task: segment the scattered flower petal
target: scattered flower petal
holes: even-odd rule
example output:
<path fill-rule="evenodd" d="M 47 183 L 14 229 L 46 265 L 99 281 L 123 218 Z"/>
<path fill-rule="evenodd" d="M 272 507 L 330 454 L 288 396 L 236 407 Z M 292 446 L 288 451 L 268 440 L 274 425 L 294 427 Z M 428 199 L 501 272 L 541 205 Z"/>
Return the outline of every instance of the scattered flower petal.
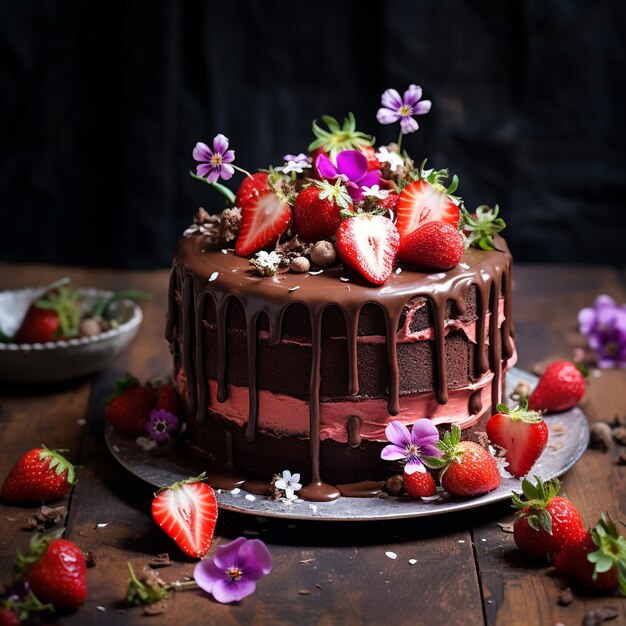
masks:
<path fill-rule="evenodd" d="M 239 537 L 229 544 L 218 547 L 213 557 L 201 560 L 194 569 L 194 579 L 200 588 L 213 595 L 214 599 L 221 603 L 228 603 L 241 600 L 255 591 L 257 581 L 272 570 L 272 562 L 271 555 L 265 544 L 259 539 L 247 539 L 243 537 Z"/>
<path fill-rule="evenodd" d="M 391 551 L 386 551 L 385 554 L 387 557 L 393 560 L 394 560 L 397 558 L 397 554 L 395 552 Z"/>

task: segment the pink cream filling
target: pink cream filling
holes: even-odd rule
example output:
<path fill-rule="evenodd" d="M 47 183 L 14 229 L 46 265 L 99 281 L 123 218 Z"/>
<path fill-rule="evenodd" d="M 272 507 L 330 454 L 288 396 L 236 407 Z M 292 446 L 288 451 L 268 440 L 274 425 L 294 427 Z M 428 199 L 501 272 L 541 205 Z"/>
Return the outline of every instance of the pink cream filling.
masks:
<path fill-rule="evenodd" d="M 436 402 L 434 391 L 400 398 L 400 413 L 392 418 L 387 411 L 387 399 L 348 400 L 340 402 L 320 402 L 320 439 L 331 439 L 344 443 L 348 441 L 347 427 L 348 417 L 357 416 L 362 420 L 360 429 L 361 439 L 384 441 L 386 425 L 394 419 L 409 425 L 420 418 L 429 418 L 436 424 L 457 424 L 462 430 L 471 426 L 491 407 L 491 392 L 493 372 L 488 372 L 477 381 L 460 389 L 448 389 L 448 401 L 444 406 Z M 310 429 L 309 402 L 264 390 L 258 390 L 258 430 L 280 435 L 308 437 Z M 217 401 L 217 382 L 208 380 L 210 397 L 209 410 L 242 427 L 248 424 L 249 388 L 228 385 L 228 399 L 222 403 Z M 430 328 L 413 333 L 408 330 L 413 313 L 426 303 L 418 301 L 409 314 L 402 329 L 396 334 L 399 342 L 428 340 L 433 337 L 434 329 Z M 472 343 L 476 341 L 476 322 L 465 323 L 454 320 L 445 325 L 446 334 L 453 328 L 461 329 Z M 183 396 L 187 397 L 187 383 L 185 374 L 182 369 L 176 374 L 176 383 Z M 470 400 L 477 390 L 480 394 L 480 402 L 475 403 L 481 407 L 476 413 L 470 413 Z M 500 326 L 504 318 L 503 302 L 500 298 L 498 317 Z M 515 364 L 517 356 L 515 349 L 507 364 L 507 369 Z M 358 337 L 362 341 L 376 341 L 379 337 Z M 300 343 L 296 338 L 285 341 Z M 485 329 L 489 328 L 487 319 Z"/>

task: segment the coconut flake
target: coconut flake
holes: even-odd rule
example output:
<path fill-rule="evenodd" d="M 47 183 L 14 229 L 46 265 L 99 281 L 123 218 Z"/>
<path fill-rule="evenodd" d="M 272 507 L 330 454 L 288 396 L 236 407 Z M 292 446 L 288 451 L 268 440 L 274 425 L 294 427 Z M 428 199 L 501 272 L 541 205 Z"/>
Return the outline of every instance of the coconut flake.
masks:
<path fill-rule="evenodd" d="M 397 558 L 397 554 L 395 552 L 391 551 L 386 551 L 385 554 L 387 557 L 393 560 L 394 560 Z"/>
<path fill-rule="evenodd" d="M 245 497 L 246 500 L 250 501 L 254 501 L 256 499 L 255 496 L 251 495 L 252 494 L 247 494 Z"/>
<path fill-rule="evenodd" d="M 216 271 L 214 271 L 210 276 L 208 280 L 210 282 L 212 282 L 216 280 L 218 276 L 219 273 Z"/>
<path fill-rule="evenodd" d="M 301 288 L 300 287 L 299 285 L 297 286 L 291 287 L 289 290 L 289 292 L 293 292 Z"/>

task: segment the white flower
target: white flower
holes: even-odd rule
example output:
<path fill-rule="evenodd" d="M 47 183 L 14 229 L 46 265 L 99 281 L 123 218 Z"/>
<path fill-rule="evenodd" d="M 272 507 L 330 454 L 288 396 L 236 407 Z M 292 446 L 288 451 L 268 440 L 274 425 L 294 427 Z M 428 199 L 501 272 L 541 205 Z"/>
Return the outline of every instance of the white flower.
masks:
<path fill-rule="evenodd" d="M 292 172 L 299 174 L 303 172 L 305 168 L 311 168 L 312 166 L 311 164 L 304 162 L 298 162 L 291 160 L 284 165 L 280 168 L 276 168 L 283 172 L 285 174 Z"/>
<path fill-rule="evenodd" d="M 392 172 L 396 172 L 398 167 L 404 165 L 404 160 L 402 156 L 396 152 L 389 152 L 386 147 L 382 146 L 376 154 L 377 159 L 381 162 L 386 162 L 390 164 L 390 168 Z"/>
<path fill-rule="evenodd" d="M 300 474 L 296 473 L 292 475 L 289 470 L 284 470 L 282 473 L 282 478 L 277 480 L 275 483 L 276 488 L 284 491 L 287 500 L 294 500 L 298 498 L 294 493 L 303 487 L 299 482 L 300 480 Z"/>
<path fill-rule="evenodd" d="M 376 184 L 371 187 L 363 186 L 361 189 L 365 196 L 380 199 L 384 199 L 389 194 L 389 190 L 381 190 L 378 184 Z"/>

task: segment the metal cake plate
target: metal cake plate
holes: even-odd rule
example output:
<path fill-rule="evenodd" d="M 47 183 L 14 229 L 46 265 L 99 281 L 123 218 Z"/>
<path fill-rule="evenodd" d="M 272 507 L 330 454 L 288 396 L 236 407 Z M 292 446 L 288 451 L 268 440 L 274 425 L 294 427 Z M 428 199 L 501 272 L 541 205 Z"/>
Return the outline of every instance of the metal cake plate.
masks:
<path fill-rule="evenodd" d="M 220 508 L 231 511 L 259 516 L 305 520 L 344 521 L 370 521 L 432 516 L 461 511 L 494 503 L 509 498 L 512 490 L 521 491 L 521 479 L 502 479 L 501 485 L 494 491 L 477 498 L 453 498 L 447 495 L 434 502 L 403 498 L 363 498 L 341 497 L 332 502 L 311 502 L 300 500 L 290 503 L 276 501 L 238 489 L 230 491 L 216 490 L 217 501 Z M 545 418 L 549 431 L 548 445 L 530 473 L 545 480 L 562 475 L 574 465 L 587 448 L 589 437 L 589 427 L 585 416 L 579 408 Z M 107 424 L 105 436 L 108 447 L 117 461 L 135 476 L 157 487 L 163 487 L 189 477 L 189 470 L 178 465 L 168 456 L 156 456 L 141 449 L 133 439 L 115 430 Z M 507 399 L 518 381 L 524 380 L 534 385 L 538 377 L 517 368 L 512 368 L 507 374 Z"/>

